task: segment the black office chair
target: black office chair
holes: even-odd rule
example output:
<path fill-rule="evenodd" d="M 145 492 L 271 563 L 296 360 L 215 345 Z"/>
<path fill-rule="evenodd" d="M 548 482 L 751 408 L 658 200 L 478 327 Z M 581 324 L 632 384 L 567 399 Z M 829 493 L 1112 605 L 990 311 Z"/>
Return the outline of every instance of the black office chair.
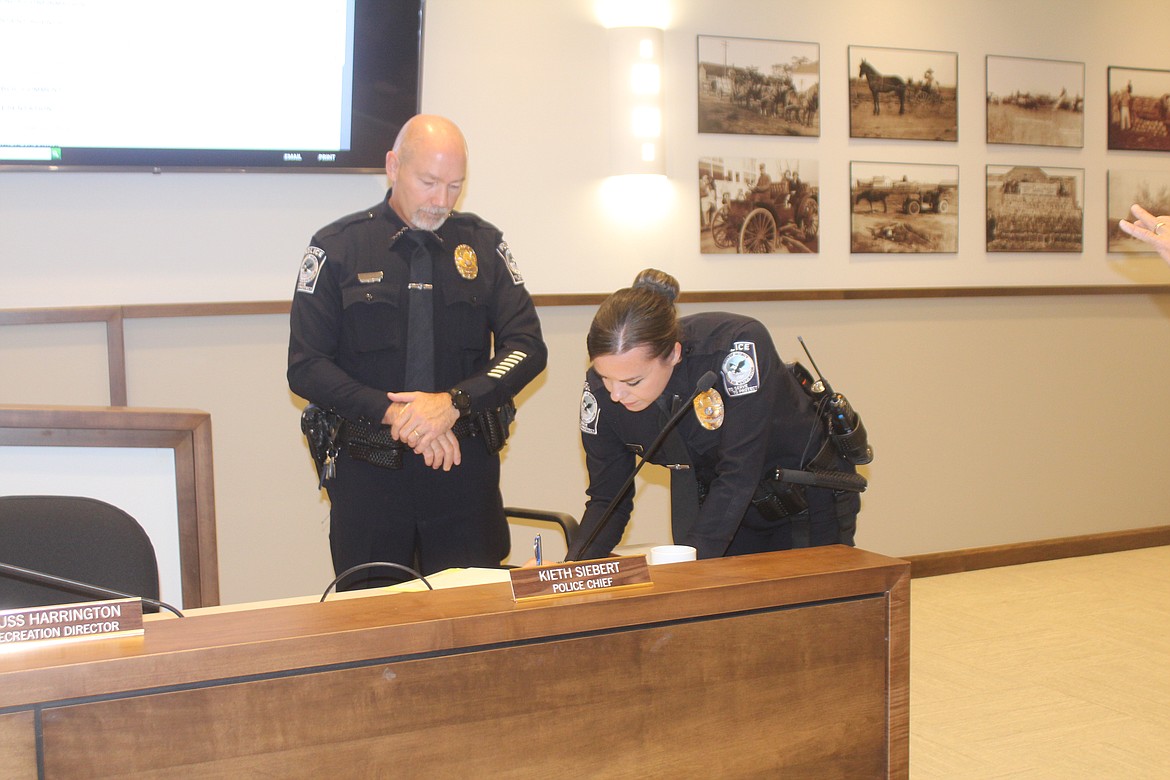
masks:
<path fill-rule="evenodd" d="M 119 508 L 93 498 L 69 496 L 0 496 L 0 562 L 155 600 L 159 599 L 159 578 L 156 556 L 150 538 L 135 519 Z M 54 586 L 33 581 L 16 574 L 0 571 L 0 610 L 108 599 L 67 586 Z M 144 604 L 146 611 L 156 610 Z"/>
<path fill-rule="evenodd" d="M 511 525 L 518 525 L 539 527 L 540 523 L 554 526 L 559 530 L 566 552 L 580 524 L 574 517 L 566 513 L 517 507 L 505 507 L 504 512 Z M 545 562 L 549 562 L 554 559 L 559 551 L 559 544 L 554 549 L 546 552 Z M 518 521 L 513 524 L 513 520 Z"/>

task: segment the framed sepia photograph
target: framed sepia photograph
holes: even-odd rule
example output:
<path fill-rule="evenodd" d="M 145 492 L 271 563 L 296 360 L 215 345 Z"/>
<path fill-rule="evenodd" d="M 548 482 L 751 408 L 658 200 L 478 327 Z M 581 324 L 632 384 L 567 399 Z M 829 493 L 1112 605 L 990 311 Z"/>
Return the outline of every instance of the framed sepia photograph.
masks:
<path fill-rule="evenodd" d="M 1108 150 L 1170 151 L 1170 71 L 1109 66 L 1108 71 Z"/>
<path fill-rule="evenodd" d="M 987 143 L 992 144 L 1012 144 L 1084 148 L 1084 63 L 1064 61 L 988 55 L 986 59 L 986 103 Z"/>
<path fill-rule="evenodd" d="M 1084 169 L 1074 168 L 988 165 L 986 177 L 987 186 L 986 247 L 987 252 L 1081 252 L 1083 248 L 1083 205 Z"/>
<path fill-rule="evenodd" d="M 864 162 L 852 161 L 851 166 L 851 253 L 956 253 L 958 248 L 958 166 L 909 163 Z"/>
<path fill-rule="evenodd" d="M 698 172 L 700 216 L 700 246 L 702 254 L 735 253 L 819 253 L 819 184 L 818 161 L 793 159 L 704 157 L 699 159 Z"/>
<path fill-rule="evenodd" d="M 958 141 L 957 79 L 958 55 L 954 52 L 854 46 L 848 46 L 849 63 L 850 137 L 948 141 Z"/>
<path fill-rule="evenodd" d="M 1154 214 L 1170 214 L 1170 172 L 1143 170 L 1110 170 L 1107 174 L 1107 251 L 1111 253 L 1137 253 L 1154 254 L 1154 249 L 1148 244 L 1126 234 L 1117 226 L 1120 219 L 1133 220 L 1131 206 L 1136 203 Z"/>
<path fill-rule="evenodd" d="M 813 43 L 705 36 L 698 37 L 698 132 L 705 133 L 769 135 L 782 136 L 820 136 L 820 79 L 819 44 Z"/>

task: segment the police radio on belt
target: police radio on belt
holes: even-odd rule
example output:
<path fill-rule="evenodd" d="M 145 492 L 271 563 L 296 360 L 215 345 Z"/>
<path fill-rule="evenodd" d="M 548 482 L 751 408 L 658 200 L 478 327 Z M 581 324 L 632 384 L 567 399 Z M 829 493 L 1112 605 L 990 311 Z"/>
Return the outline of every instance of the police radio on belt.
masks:
<path fill-rule="evenodd" d="M 824 418 L 831 436 L 839 452 L 846 460 L 855 465 L 869 464 L 873 459 L 873 450 L 869 444 L 866 429 L 858 413 L 853 409 L 844 395 L 833 391 L 819 370 L 802 337 L 798 336 L 798 339 L 818 377 L 814 382 L 806 371 L 804 376 L 798 375 L 798 379 L 803 386 L 807 380 L 813 383 L 805 388 L 816 401 L 818 410 Z"/>

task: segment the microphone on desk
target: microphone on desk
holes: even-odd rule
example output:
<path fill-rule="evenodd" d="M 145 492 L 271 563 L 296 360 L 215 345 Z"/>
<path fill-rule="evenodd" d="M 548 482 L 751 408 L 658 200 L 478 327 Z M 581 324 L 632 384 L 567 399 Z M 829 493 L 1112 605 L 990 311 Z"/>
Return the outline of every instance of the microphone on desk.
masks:
<path fill-rule="evenodd" d="M 319 603 L 324 602 L 329 594 L 337 585 L 342 580 L 347 576 L 355 572 L 371 568 L 380 567 L 387 567 L 399 569 L 412 575 L 416 579 L 420 580 L 430 590 L 434 590 L 433 586 L 419 572 L 404 565 L 390 562 L 369 562 L 351 567 L 335 577 L 327 587 L 320 598 Z"/>
<path fill-rule="evenodd" d="M 77 591 L 89 596 L 109 598 L 121 598 L 138 599 L 157 608 L 163 608 L 180 617 L 186 617 L 181 611 L 162 601 L 143 596 L 131 594 L 112 589 L 10 564 L 0 563 L 0 574 L 6 574 L 18 579 L 29 580 L 60 589 L 69 589 Z"/>
<path fill-rule="evenodd" d="M 659 434 L 642 455 L 641 459 L 608 505 L 588 536 L 578 548 L 575 542 L 572 547 L 577 547 L 577 551 L 566 554 L 566 561 L 578 561 L 584 553 L 596 539 L 602 529 L 606 526 L 617 506 L 624 498 L 631 487 L 636 476 L 649 459 L 660 449 L 670 431 L 675 427 L 690 408 L 695 397 L 711 388 L 718 377 L 714 371 L 707 371 L 699 379 L 694 390 L 687 399 L 665 424 Z"/>

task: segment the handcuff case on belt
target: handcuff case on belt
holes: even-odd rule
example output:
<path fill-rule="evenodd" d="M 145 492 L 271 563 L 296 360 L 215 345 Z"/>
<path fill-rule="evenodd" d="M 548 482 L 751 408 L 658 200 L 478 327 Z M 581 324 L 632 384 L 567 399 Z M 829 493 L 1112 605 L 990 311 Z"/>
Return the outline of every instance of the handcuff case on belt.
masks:
<path fill-rule="evenodd" d="M 402 465 L 401 444 L 390 437 L 389 427 L 362 420 L 347 419 L 334 411 L 324 409 L 314 404 L 308 404 L 302 413 L 301 428 L 306 437 L 310 452 L 316 466 L 321 486 L 335 475 L 336 460 L 343 446 L 352 459 L 368 462 L 384 468 L 399 469 Z"/>
<path fill-rule="evenodd" d="M 804 486 L 775 480 L 766 477 L 758 484 L 751 503 L 767 521 L 780 521 L 802 512 L 808 508 Z"/>

